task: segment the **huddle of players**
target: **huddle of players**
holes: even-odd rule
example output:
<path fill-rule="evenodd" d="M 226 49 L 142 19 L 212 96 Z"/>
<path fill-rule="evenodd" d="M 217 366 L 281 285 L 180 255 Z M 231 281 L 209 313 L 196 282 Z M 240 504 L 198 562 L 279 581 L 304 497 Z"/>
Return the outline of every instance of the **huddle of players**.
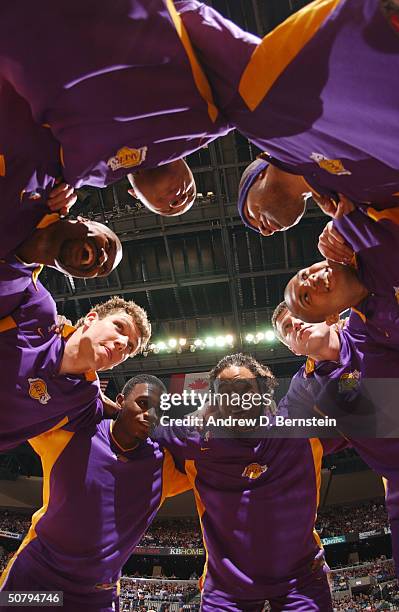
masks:
<path fill-rule="evenodd" d="M 296 224 L 305 210 L 304 193 L 311 191 L 323 208 L 340 216 L 323 236 L 325 252 L 348 256 L 337 229 L 356 252 L 356 268 L 327 261 L 299 272 L 286 288 L 285 303 L 274 314 L 275 330 L 291 349 L 312 358 L 294 378 L 281 408 L 299 415 L 316 410 L 347 416 L 346 404 L 362 396 L 352 384 L 337 396 L 334 385 L 343 381 L 396 376 L 396 324 L 398 282 L 394 247 L 399 189 L 397 155 L 398 36 L 395 3 L 326 0 L 310 4 L 261 41 L 199 3 L 153 0 L 144 12 L 139 0 L 130 0 L 110 9 L 107 3 L 84 8 L 76 1 L 67 8 L 40 0 L 41 20 L 36 19 L 38 3 L 25 6 L 17 2 L 1 8 L 0 103 L 1 110 L 0 157 L 1 228 L 0 257 L 2 405 L 11 407 L 0 415 L 0 449 L 5 450 L 27 439 L 43 459 L 43 507 L 34 515 L 30 532 L 2 576 L 2 590 L 63 590 L 65 610 L 118 610 L 118 580 L 121 569 L 166 496 L 193 488 L 208 554 L 203 583 L 202 610 L 261 611 L 267 598 L 275 610 L 332 610 L 323 554 L 314 526 L 319 495 L 322 454 L 351 443 L 388 482 L 387 500 L 395 554 L 397 550 L 396 440 L 358 439 L 347 423 L 335 441 L 313 438 L 288 440 L 237 435 L 231 440 L 212 430 L 157 430 L 157 442 L 148 437 L 163 387 L 158 378 L 143 376 L 128 382 L 115 405 L 100 396 L 96 372 L 113 367 L 144 349 L 151 332 L 144 310 L 117 297 L 91 310 L 75 327 L 57 324 L 55 302 L 37 278 L 41 263 L 75 276 L 91 277 L 109 274 L 123 256 L 120 241 L 109 229 L 94 222 L 62 218 L 76 199 L 70 186 L 59 182 L 61 175 L 72 185 L 89 184 L 103 187 L 128 173 L 134 195 L 160 214 L 181 214 L 195 202 L 195 186 L 191 172 L 181 157 L 235 127 L 263 150 L 268 150 L 245 171 L 239 187 L 239 210 L 244 223 L 265 236 Z M 274 385 L 272 373 L 251 358 L 235 354 L 222 360 L 211 373 L 211 384 L 255 392 L 261 384 L 271 391 Z M 346 327 L 329 326 L 341 311 L 353 307 Z M 367 394 L 371 405 L 383 409 L 381 399 L 374 384 Z M 369 65 L 367 84 L 356 67 L 356 56 Z M 292 90 L 307 92 L 299 113 Z M 374 410 L 373 434 L 387 426 Z M 112 78 L 111 97 L 97 97 L 98 85 L 105 91 Z M 114 36 L 97 36 L 104 26 L 117 29 Z M 308 65 L 317 56 L 319 81 Z M 280 53 L 287 39 L 291 43 L 289 56 Z M 370 112 L 377 109 L 379 122 L 369 122 Z M 46 30 L 53 42 L 38 35 L 37 28 Z M 55 49 L 69 48 L 60 61 Z M 216 408 L 223 416 L 230 408 L 222 404 Z M 354 69 L 347 70 L 349 47 Z M 255 418 L 264 409 L 252 407 Z M 157 45 L 144 44 L 152 36 Z"/>

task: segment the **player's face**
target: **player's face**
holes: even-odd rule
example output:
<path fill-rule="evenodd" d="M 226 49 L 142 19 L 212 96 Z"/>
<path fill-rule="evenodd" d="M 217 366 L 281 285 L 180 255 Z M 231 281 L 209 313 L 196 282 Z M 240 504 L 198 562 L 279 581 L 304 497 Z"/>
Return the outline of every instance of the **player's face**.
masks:
<path fill-rule="evenodd" d="M 137 428 L 138 432 L 142 431 L 142 439 L 146 438 L 150 432 L 151 427 L 155 425 L 158 419 L 160 402 L 162 392 L 160 388 L 147 383 L 138 383 L 133 388 L 131 392 L 123 398 L 122 408 L 128 410 L 130 419 L 140 422 L 147 427 Z"/>
<path fill-rule="evenodd" d="M 215 392 L 219 394 L 219 410 L 222 417 L 232 416 L 235 418 L 242 418 L 246 419 L 258 417 L 262 409 L 259 401 L 252 402 L 251 397 L 255 394 L 259 397 L 259 389 L 256 376 L 248 369 L 242 366 L 230 366 L 219 373 L 215 381 Z"/>
<path fill-rule="evenodd" d="M 116 234 L 105 225 L 92 221 L 80 219 L 75 222 L 70 221 L 69 228 L 72 230 L 61 244 L 55 266 L 62 271 L 76 277 L 86 278 L 107 276 L 120 262 L 122 255 L 122 245 Z"/>
<path fill-rule="evenodd" d="M 168 216 L 176 216 L 182 214 L 191 208 L 195 200 L 196 194 L 196 187 L 193 175 L 190 169 L 184 160 L 177 160 L 156 168 L 143 170 L 135 175 L 127 175 L 130 181 L 134 190 L 134 194 L 153 212 Z"/>
<path fill-rule="evenodd" d="M 356 287 L 356 273 L 351 267 L 333 262 L 324 260 L 299 271 L 288 283 L 285 290 L 284 298 L 290 311 L 303 321 L 312 323 L 326 321 L 331 317 L 354 305 L 354 299 Z"/>
<path fill-rule="evenodd" d="M 325 322 L 319 323 L 307 323 L 293 316 L 287 308 L 277 320 L 276 323 L 279 334 L 283 338 L 285 343 L 294 354 L 307 356 L 318 354 L 321 348 L 326 344 L 328 345 L 330 334 L 330 328 Z"/>
<path fill-rule="evenodd" d="M 249 190 L 244 207 L 244 213 L 248 221 L 264 236 L 269 236 L 278 231 L 284 231 L 299 222 L 303 215 L 305 208 L 304 193 L 306 189 L 302 177 L 285 172 L 270 164 L 265 170 L 260 173 L 258 178 Z"/>
<path fill-rule="evenodd" d="M 85 360 L 90 368 L 97 371 L 101 371 L 113 368 L 127 359 L 128 357 L 136 354 L 140 347 L 141 337 L 140 331 L 130 315 L 123 311 L 117 311 L 99 320 L 96 312 L 88 313 L 85 319 L 79 358 L 80 357 Z"/>

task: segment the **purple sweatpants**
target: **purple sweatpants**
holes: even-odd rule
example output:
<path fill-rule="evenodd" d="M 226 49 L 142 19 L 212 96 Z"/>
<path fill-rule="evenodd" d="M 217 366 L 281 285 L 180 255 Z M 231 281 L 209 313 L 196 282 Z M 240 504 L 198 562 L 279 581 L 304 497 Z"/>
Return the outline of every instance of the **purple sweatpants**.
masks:
<path fill-rule="evenodd" d="M 292 585 L 284 595 L 274 596 L 268 595 L 265 587 L 265 597 L 261 599 L 244 599 L 233 597 L 221 591 L 206 586 L 206 580 L 202 596 L 201 612 L 262 612 L 267 599 L 270 604 L 272 612 L 332 612 L 332 601 L 326 573 L 321 568 L 316 571 L 310 572 L 306 575 L 292 581 Z"/>
<path fill-rule="evenodd" d="M 34 562 L 30 556 L 25 554 L 23 549 L 12 565 L 0 589 L 2 591 L 63 591 L 63 606 L 47 606 L 43 609 L 50 612 L 119 612 L 119 597 L 112 592 L 108 591 L 104 591 L 96 593 L 82 593 L 81 598 L 77 592 L 69 593 L 62 584 L 65 580 L 60 576 L 56 575 L 51 571 L 46 572 L 42 566 Z M 15 611 L 16 607 L 0 605 L 0 612 L 7 611 Z M 4 571 L 3 576 L 7 573 Z M 25 609 L 24 605 L 21 609 Z"/>

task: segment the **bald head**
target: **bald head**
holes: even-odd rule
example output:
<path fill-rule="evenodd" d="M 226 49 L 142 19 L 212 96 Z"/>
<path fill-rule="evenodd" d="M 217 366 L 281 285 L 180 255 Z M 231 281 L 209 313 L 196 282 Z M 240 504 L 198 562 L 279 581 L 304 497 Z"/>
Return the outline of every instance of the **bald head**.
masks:
<path fill-rule="evenodd" d="M 240 212 L 244 222 L 248 226 L 265 236 L 269 236 L 276 231 L 283 231 L 299 222 L 305 212 L 305 196 L 308 190 L 302 176 L 297 175 L 286 172 L 267 162 L 263 159 L 257 159 L 243 173 L 240 184 Z"/>
<path fill-rule="evenodd" d="M 129 174 L 128 177 L 133 189 L 128 191 L 132 196 L 137 197 L 150 211 L 166 216 L 178 216 L 190 209 L 194 202 L 196 197 L 196 187 L 193 175 L 189 167 L 185 161 L 181 159 L 155 168 L 141 170 L 134 174 Z"/>
<path fill-rule="evenodd" d="M 96 222 L 78 218 L 77 220 L 67 219 L 59 219 L 40 229 L 36 229 L 32 234 L 17 250 L 17 254 L 27 263 L 39 263 L 53 267 L 71 276 L 81 278 L 104 277 L 111 273 L 121 261 L 122 255 L 122 245 L 116 234 L 107 226 Z"/>

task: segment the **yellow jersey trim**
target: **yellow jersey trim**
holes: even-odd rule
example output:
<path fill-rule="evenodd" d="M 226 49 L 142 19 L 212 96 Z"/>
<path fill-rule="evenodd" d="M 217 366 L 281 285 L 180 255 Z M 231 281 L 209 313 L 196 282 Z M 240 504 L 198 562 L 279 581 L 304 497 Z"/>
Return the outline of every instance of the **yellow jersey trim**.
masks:
<path fill-rule="evenodd" d="M 0 176 L 4 177 L 6 175 L 6 171 L 5 156 L 1 154 L 0 157 Z"/>
<path fill-rule="evenodd" d="M 320 501 L 321 475 L 321 470 L 323 454 L 323 446 L 318 438 L 312 438 L 308 440 L 311 448 L 313 459 L 315 472 L 316 490 L 316 512 L 314 522 L 316 523 L 317 516 L 317 512 Z M 324 548 L 322 546 L 321 539 L 314 526 L 313 533 L 314 537 L 317 544 L 320 548 Z"/>
<path fill-rule="evenodd" d="M 307 376 L 311 374 L 315 371 L 315 360 L 310 357 L 308 357 L 305 364 L 305 375 Z"/>
<path fill-rule="evenodd" d="M 32 523 L 26 536 L 20 546 L 7 565 L 0 579 L 0 590 L 6 581 L 14 563 L 24 548 L 37 537 L 36 528 L 38 523 L 45 514 L 48 508 L 50 493 L 50 484 L 51 472 L 57 460 L 72 438 L 75 433 L 61 429 L 54 430 L 53 429 L 29 440 L 29 442 L 36 452 L 40 455 L 43 469 L 43 505 L 32 517 Z M 59 428 L 65 419 L 54 427 Z"/>
<path fill-rule="evenodd" d="M 164 456 L 162 470 L 162 493 L 160 507 L 167 497 L 171 497 L 192 489 L 192 485 L 188 477 L 177 469 L 172 454 L 167 449 L 163 449 Z"/>
<path fill-rule="evenodd" d="M 76 327 L 65 323 L 62 328 L 61 335 L 63 338 L 67 338 L 71 335 L 76 331 Z"/>
<path fill-rule="evenodd" d="M 97 373 L 93 370 L 88 370 L 90 371 L 85 372 L 84 377 L 85 375 L 85 380 L 89 382 L 92 382 L 98 379 Z"/>
<path fill-rule="evenodd" d="M 60 146 L 60 151 L 59 153 L 60 157 L 60 161 L 63 168 L 65 168 L 64 157 L 64 151 L 62 146 Z"/>
<path fill-rule="evenodd" d="M 17 327 L 17 325 L 14 319 L 10 316 L 7 316 L 2 319 L 0 319 L 0 333 L 4 332 Z"/>
<path fill-rule="evenodd" d="M 333 11 L 341 0 L 317 0 L 292 15 L 284 22 L 263 38 L 260 44 L 256 47 L 248 64 L 243 73 L 239 86 L 239 93 L 249 109 L 254 111 L 271 89 L 274 84 L 288 66 L 317 32 L 324 21 Z"/>
<path fill-rule="evenodd" d="M 190 481 L 193 489 L 197 511 L 199 518 L 206 558 L 202 575 L 199 580 L 199 584 L 200 590 L 202 590 L 205 582 L 208 566 L 208 559 L 209 555 L 204 534 L 203 524 L 202 519 L 205 512 L 205 506 L 201 498 L 198 490 L 195 483 L 197 475 L 197 469 L 194 460 L 185 460 L 185 470 Z"/>
<path fill-rule="evenodd" d="M 371 207 L 367 207 L 367 215 L 372 219 L 377 222 L 384 219 L 391 221 L 397 225 L 399 225 L 399 207 L 390 208 L 382 210 L 377 210 Z"/>
<path fill-rule="evenodd" d="M 367 319 L 365 315 L 360 311 L 354 307 L 353 308 L 352 306 L 351 311 L 355 313 L 360 317 L 364 324 L 365 323 L 367 322 Z"/>
<path fill-rule="evenodd" d="M 32 281 L 36 290 L 38 290 L 37 285 L 38 278 L 44 266 L 43 265 L 39 265 L 33 270 L 32 275 Z"/>
<path fill-rule="evenodd" d="M 196 56 L 188 34 L 181 17 L 177 11 L 172 0 L 166 0 L 166 5 L 177 33 L 189 59 L 195 84 L 201 96 L 207 104 L 208 110 L 208 114 L 212 122 L 215 122 L 218 116 L 219 111 L 214 101 L 210 85 L 204 72 Z M 61 158 L 62 164 L 64 160 Z"/>
<path fill-rule="evenodd" d="M 384 477 L 382 477 L 383 487 L 384 485 L 385 496 L 387 495 L 388 491 L 389 484 L 387 479 Z"/>
<path fill-rule="evenodd" d="M 60 215 L 57 213 L 52 213 L 50 214 L 46 214 L 37 225 L 35 229 L 43 229 L 47 227 L 60 220 Z"/>

